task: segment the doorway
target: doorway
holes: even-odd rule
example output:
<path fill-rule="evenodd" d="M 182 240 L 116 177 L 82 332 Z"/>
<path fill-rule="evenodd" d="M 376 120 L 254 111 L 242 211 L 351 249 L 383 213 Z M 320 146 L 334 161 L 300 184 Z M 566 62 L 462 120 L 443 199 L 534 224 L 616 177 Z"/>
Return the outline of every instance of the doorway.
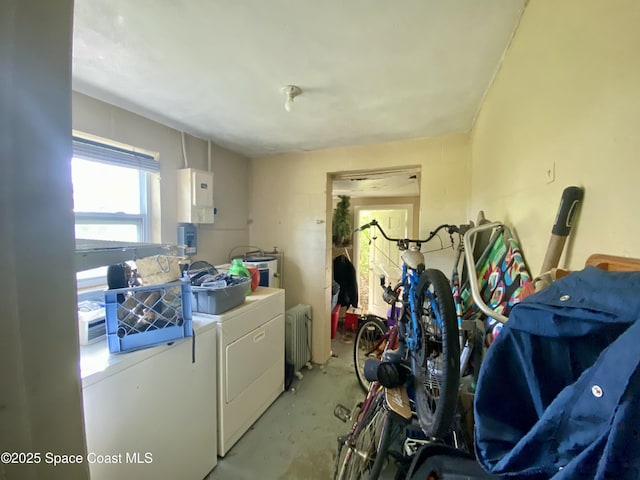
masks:
<path fill-rule="evenodd" d="M 332 218 L 332 214 L 340 195 L 349 196 L 351 205 L 351 217 L 354 229 L 367 222 L 366 218 L 376 218 L 390 236 L 405 237 L 410 236 L 418 230 L 420 205 L 420 186 L 421 166 L 408 166 L 393 169 L 364 171 L 354 171 L 330 173 L 328 177 L 331 196 L 328 196 L 328 218 Z M 354 234 L 348 253 L 355 269 L 358 291 L 358 305 L 362 313 L 374 313 L 385 318 L 387 309 L 382 303 L 382 294 L 379 284 L 379 276 L 382 272 L 390 280 L 397 280 L 400 275 L 399 266 L 399 253 L 395 244 L 388 242 L 376 231 L 369 230 Z M 331 248 L 331 228 L 326 234 L 329 241 L 328 249 L 332 254 L 332 258 L 339 254 L 344 254 L 344 247 L 339 250 Z M 367 254 L 361 255 L 363 249 Z M 378 237 L 373 241 L 372 236 Z M 375 256 L 369 258 L 370 253 Z"/>

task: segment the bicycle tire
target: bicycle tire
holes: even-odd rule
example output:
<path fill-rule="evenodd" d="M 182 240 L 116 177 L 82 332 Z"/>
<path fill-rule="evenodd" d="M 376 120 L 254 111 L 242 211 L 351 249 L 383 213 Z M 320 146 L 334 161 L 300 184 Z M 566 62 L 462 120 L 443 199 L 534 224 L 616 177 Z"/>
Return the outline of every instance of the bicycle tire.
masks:
<path fill-rule="evenodd" d="M 340 442 L 334 470 L 333 480 L 377 480 L 384 466 L 392 436 L 391 434 L 392 422 L 391 413 L 385 408 L 384 397 L 384 389 L 379 389 L 374 400 L 367 411 L 361 416 L 360 423 L 354 432 Z"/>
<path fill-rule="evenodd" d="M 411 363 L 414 376 L 414 385 L 417 415 L 422 431 L 429 437 L 443 438 L 450 429 L 455 415 L 460 379 L 460 350 L 457 317 L 449 281 L 441 271 L 433 269 L 423 271 L 417 284 L 418 294 L 418 310 L 421 314 L 419 345 L 418 351 L 412 354 Z M 439 316 L 440 325 L 436 324 Z"/>
<path fill-rule="evenodd" d="M 367 381 L 364 375 L 364 364 L 367 358 L 379 358 L 381 353 L 386 345 L 386 342 L 381 343 L 380 348 L 375 348 L 380 339 L 387 333 L 389 329 L 383 319 L 374 315 L 367 315 L 365 321 L 360 324 L 356 333 L 354 341 L 354 352 L 353 350 L 355 372 L 359 383 L 364 392 L 368 391 L 370 382 Z"/>

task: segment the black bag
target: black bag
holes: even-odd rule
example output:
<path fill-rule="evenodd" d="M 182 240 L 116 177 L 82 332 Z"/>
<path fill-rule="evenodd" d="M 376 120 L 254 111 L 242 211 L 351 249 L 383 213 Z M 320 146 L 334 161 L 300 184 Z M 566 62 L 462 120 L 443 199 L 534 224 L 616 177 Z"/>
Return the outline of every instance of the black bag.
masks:
<path fill-rule="evenodd" d="M 485 472 L 472 456 L 465 452 L 447 445 L 434 443 L 422 446 L 415 455 L 405 478 L 407 480 L 494 480 L 499 478 Z"/>

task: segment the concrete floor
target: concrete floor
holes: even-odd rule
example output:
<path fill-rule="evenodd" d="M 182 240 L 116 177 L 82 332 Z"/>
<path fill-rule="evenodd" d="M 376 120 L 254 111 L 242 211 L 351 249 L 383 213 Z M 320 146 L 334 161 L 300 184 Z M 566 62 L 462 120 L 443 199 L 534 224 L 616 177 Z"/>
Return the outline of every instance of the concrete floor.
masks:
<path fill-rule="evenodd" d="M 340 403 L 350 408 L 365 397 L 355 377 L 353 361 L 353 334 L 338 332 L 332 343 L 333 356 L 324 366 L 314 365 L 312 370 L 303 369 L 302 380 L 294 379 L 292 389 L 283 393 L 232 448 L 224 458 L 218 458 L 218 464 L 206 480 L 238 480 L 259 478 L 273 480 L 326 480 L 332 477 L 337 447 L 337 437 L 346 434 L 352 426 L 342 422 L 333 415 L 334 407 Z"/>

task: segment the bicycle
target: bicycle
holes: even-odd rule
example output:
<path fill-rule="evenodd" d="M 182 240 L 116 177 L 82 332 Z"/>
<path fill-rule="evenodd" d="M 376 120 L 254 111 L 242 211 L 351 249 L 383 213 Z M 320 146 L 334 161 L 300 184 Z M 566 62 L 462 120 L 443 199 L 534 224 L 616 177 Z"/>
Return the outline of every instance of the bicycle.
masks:
<path fill-rule="evenodd" d="M 451 229 L 450 225 L 439 225 L 426 239 L 390 238 L 375 219 L 356 230 L 361 231 L 373 227 L 377 228 L 386 240 L 395 242 L 401 252 L 402 266 L 401 280 L 402 296 L 397 295 L 397 290 L 387 286 L 384 292 L 385 300 L 391 304 L 400 301 L 402 305 L 401 314 L 397 325 L 398 347 L 395 351 L 386 350 L 382 359 L 396 365 L 406 361 L 410 365 L 413 381 L 416 411 L 420 426 L 426 436 L 441 438 L 448 432 L 454 419 L 459 382 L 459 363 L 460 347 L 458 337 L 458 325 L 452 293 L 448 280 L 440 270 L 426 269 L 424 256 L 420 249 L 421 245 L 430 241 L 443 229 Z"/>
<path fill-rule="evenodd" d="M 382 353 L 386 347 L 390 333 L 390 327 L 395 326 L 398 320 L 399 310 L 396 306 L 396 299 L 401 297 L 401 284 L 397 284 L 394 288 L 395 295 L 391 298 L 387 298 L 383 292 L 383 297 L 390 305 L 389 313 L 386 319 L 373 314 L 365 314 L 360 317 L 354 340 L 354 363 L 356 376 L 362 389 L 367 393 L 370 382 L 365 378 L 364 371 L 365 362 L 369 358 L 380 359 Z M 380 276 L 380 286 L 385 290 L 385 276 Z"/>
<path fill-rule="evenodd" d="M 390 331 L 386 322 L 380 317 L 371 314 L 367 314 L 359 319 L 359 324 L 354 339 L 354 363 L 356 376 L 359 384 L 364 391 L 368 391 L 370 383 L 365 377 L 364 372 L 364 367 L 365 363 L 368 358 L 380 358 L 387 343 Z"/>
<path fill-rule="evenodd" d="M 390 307 L 387 322 L 375 315 L 363 315 L 360 320 L 354 343 L 354 360 L 358 381 L 362 387 L 367 386 L 367 394 L 364 401 L 356 406 L 351 412 L 341 405 L 337 406 L 334 414 L 346 422 L 346 416 L 355 420 L 349 434 L 338 439 L 338 449 L 333 480 L 360 478 L 367 473 L 370 479 L 377 478 L 388 456 L 391 442 L 402 444 L 402 451 L 395 458 L 401 458 L 415 452 L 418 446 L 428 441 L 410 435 L 411 429 L 402 434 L 392 431 L 399 425 L 398 418 L 409 421 L 414 417 L 404 383 L 396 380 L 402 387 L 393 389 L 382 388 L 377 369 L 374 375 L 365 369 L 365 361 L 371 359 L 381 365 L 379 359 L 389 350 L 398 346 L 398 318 L 399 310 L 394 307 L 399 303 L 403 306 L 400 310 L 405 312 L 410 300 L 404 296 L 404 289 L 402 281 L 393 287 L 385 285 L 385 277 L 381 275 L 380 284 L 383 289 L 383 299 Z M 457 227 L 447 226 L 451 236 L 454 231 L 459 232 Z M 392 398 L 396 398 L 395 403 L 391 403 L 388 394 L 393 391 Z M 397 403 L 397 398 L 402 398 L 401 402 Z"/>
<path fill-rule="evenodd" d="M 448 396 L 433 397 L 434 401 L 448 407 L 443 415 L 442 427 L 438 425 L 425 433 L 443 440 L 447 431 L 456 416 L 456 405 L 458 398 L 458 384 L 463 376 L 472 375 L 471 394 L 475 383 L 485 351 L 486 319 L 496 319 L 488 326 L 497 332 L 506 319 L 510 305 L 500 305 L 506 291 L 494 274 L 500 271 L 501 257 L 506 257 L 517 265 L 517 284 L 511 284 L 507 303 L 511 303 L 530 279 L 517 245 L 508 229 L 502 223 L 494 222 L 476 227 L 472 224 L 454 225 L 442 225 L 429 235 L 428 241 L 445 228 L 454 246 L 453 235 L 459 235 L 458 247 L 450 284 L 459 330 L 459 350 L 450 347 L 447 352 L 458 356 L 458 370 L 450 369 L 441 372 L 441 385 L 445 383 L 450 390 L 446 390 Z M 363 372 L 365 360 L 369 358 L 380 358 L 387 345 L 391 331 L 381 317 L 367 315 L 362 318 L 354 342 L 354 359 L 356 374 L 361 387 L 367 385 Z M 405 314 L 410 306 L 410 299 L 403 297 L 403 281 L 392 288 L 384 285 L 384 277 L 380 277 L 384 300 L 391 306 L 389 320 L 392 325 L 397 322 L 395 304 L 399 301 Z M 478 285 L 477 275 L 482 276 L 483 286 Z M 460 262 L 464 257 L 462 275 L 459 271 Z M 438 358 L 432 358 L 432 365 L 438 366 Z M 455 328 L 448 324 L 448 332 L 456 332 Z M 456 433 L 452 432 L 454 443 L 458 445 Z M 447 281 L 441 273 L 441 286 Z M 431 403 L 432 408 L 437 409 L 439 404 Z M 469 445 L 469 440 L 463 431 L 463 437 Z M 483 298 L 487 298 L 491 306 L 487 306 Z M 401 242 L 405 246 L 410 240 Z M 469 275 L 469 271 L 473 271 L 476 275 Z M 424 420 L 420 424 L 423 431 Z M 418 410 L 418 419 L 422 415 Z M 451 335 L 449 340 L 457 336 Z M 440 386 L 440 392 L 445 390 Z M 442 356 L 446 355 L 442 349 Z"/>
<path fill-rule="evenodd" d="M 349 418 L 355 419 L 351 430 L 347 435 L 338 438 L 338 449 L 333 477 L 334 480 L 347 480 L 367 478 L 371 480 L 377 479 L 385 465 L 392 442 L 397 442 L 401 440 L 401 430 L 405 423 L 411 419 L 412 414 L 406 389 L 403 385 L 393 388 L 385 388 L 377 379 L 375 375 L 369 376 L 371 372 L 366 372 L 370 384 L 365 400 L 350 412 Z M 386 332 L 387 340 L 384 348 L 394 344 L 397 337 L 397 328 L 393 326 Z M 337 411 L 345 407 L 338 405 L 334 414 L 345 421 Z"/>

